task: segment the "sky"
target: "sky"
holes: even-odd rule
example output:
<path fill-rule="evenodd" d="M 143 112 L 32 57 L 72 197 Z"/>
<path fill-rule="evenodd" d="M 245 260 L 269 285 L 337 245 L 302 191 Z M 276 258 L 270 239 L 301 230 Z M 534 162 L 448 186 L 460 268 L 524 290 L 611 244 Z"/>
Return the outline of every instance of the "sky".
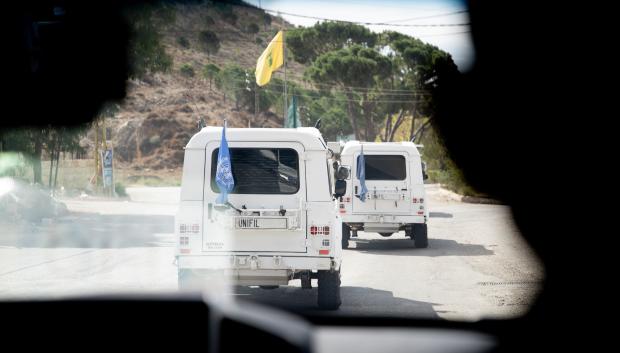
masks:
<path fill-rule="evenodd" d="M 451 54 L 460 71 L 467 71 L 473 63 L 475 55 L 469 31 L 469 25 L 461 26 L 444 26 L 449 25 L 469 23 L 466 2 L 457 0 L 385 0 L 381 1 L 361 0 L 245 0 L 264 9 L 285 12 L 280 15 L 287 21 L 295 25 L 304 26 L 313 26 L 318 20 L 289 15 L 284 13 L 358 22 L 388 23 L 400 26 L 374 25 L 366 25 L 373 31 L 380 32 L 387 30 L 392 30 L 416 37 L 426 42 L 434 45 Z M 418 25 L 443 25 L 441 26 L 420 26 Z M 269 13 L 277 15 L 274 11 Z"/>

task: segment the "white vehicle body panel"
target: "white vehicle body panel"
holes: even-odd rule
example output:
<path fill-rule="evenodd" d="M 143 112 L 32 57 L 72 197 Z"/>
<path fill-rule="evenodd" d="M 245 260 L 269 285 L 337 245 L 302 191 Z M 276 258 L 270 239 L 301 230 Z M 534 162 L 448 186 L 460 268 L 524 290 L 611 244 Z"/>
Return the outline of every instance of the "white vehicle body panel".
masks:
<path fill-rule="evenodd" d="M 327 163 L 327 148 L 319 132 L 313 128 L 281 129 L 242 129 L 228 128 L 226 133 L 231 155 L 242 149 L 259 149 L 259 154 L 264 155 L 276 150 L 279 176 L 294 184 L 295 177 L 294 169 L 280 164 L 279 150 L 294 151 L 298 158 L 298 190 L 290 193 L 229 193 L 228 201 L 242 212 L 216 207 L 215 201 L 219 194 L 212 185 L 213 155 L 217 156 L 222 131 L 221 127 L 206 127 L 192 137 L 185 149 L 185 154 L 180 205 L 175 224 L 178 242 L 177 256 L 179 269 L 228 271 L 240 284 L 284 284 L 296 271 L 340 269 L 341 253 L 341 220 L 331 193 Z M 233 159 L 233 173 L 235 173 L 235 164 Z M 313 235 L 311 229 L 317 230 Z"/>
<path fill-rule="evenodd" d="M 346 194 L 339 203 L 339 210 L 344 222 L 351 225 L 353 229 L 358 228 L 373 232 L 396 232 L 406 224 L 417 223 L 426 223 L 428 216 L 428 210 L 426 206 L 421 157 L 415 145 L 410 142 L 388 143 L 377 143 L 350 141 L 344 145 L 340 154 L 340 161 L 341 165 L 350 167 L 350 175 L 347 180 L 347 189 Z M 367 170 L 366 184 L 368 192 L 364 203 L 356 196 L 361 188 L 360 182 L 357 178 L 357 159 L 362 149 L 362 143 L 365 158 L 388 158 L 399 163 L 404 160 L 404 167 L 405 175 L 397 180 L 375 180 L 369 179 Z"/>

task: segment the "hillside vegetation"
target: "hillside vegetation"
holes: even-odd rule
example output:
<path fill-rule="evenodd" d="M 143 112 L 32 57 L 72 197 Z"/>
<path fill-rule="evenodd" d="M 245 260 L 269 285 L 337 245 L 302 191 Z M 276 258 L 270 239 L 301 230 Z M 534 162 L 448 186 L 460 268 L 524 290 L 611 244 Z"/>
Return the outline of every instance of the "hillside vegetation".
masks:
<path fill-rule="evenodd" d="M 237 5 L 208 2 L 199 3 L 150 5 L 128 9 L 126 15 L 134 33 L 128 50 L 131 66 L 131 77 L 127 83 L 127 97 L 121 102 L 109 102 L 92 125 L 62 132 L 51 129 L 25 130 L 1 137 L 3 149 L 21 152 L 33 166 L 33 180 L 42 184 L 41 159 L 59 159 L 60 154 L 92 156 L 95 146 L 102 146 L 106 140 L 115 148 L 117 167 L 136 171 L 127 177 L 135 179 L 146 169 L 150 174 L 177 170 L 183 163 L 183 147 L 196 131 L 201 120 L 207 125 L 221 125 L 226 118 L 230 127 L 281 127 L 283 123 L 283 72 L 282 67 L 265 87 L 257 87 L 254 78 L 255 62 L 277 31 L 285 30 L 287 53 L 287 81 L 289 97 L 296 96 L 302 125 L 312 126 L 321 118 L 322 133 L 328 140 L 355 139 L 370 141 L 414 141 L 425 145 L 423 151 L 432 181 L 446 183 L 458 192 L 473 194 L 448 156 L 432 126 L 435 103 L 433 97 L 444 81 L 459 73 L 449 54 L 419 40 L 396 32 L 375 33 L 360 25 L 336 22 L 323 22 L 307 28 L 298 28 L 257 8 L 241 3 Z M 19 139 L 25 135 L 32 139 Z"/>

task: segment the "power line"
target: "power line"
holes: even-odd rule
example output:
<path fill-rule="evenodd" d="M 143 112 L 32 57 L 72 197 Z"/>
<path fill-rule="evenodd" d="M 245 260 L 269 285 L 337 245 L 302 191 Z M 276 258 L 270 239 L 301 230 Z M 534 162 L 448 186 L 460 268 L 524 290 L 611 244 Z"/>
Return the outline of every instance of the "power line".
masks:
<path fill-rule="evenodd" d="M 317 95 L 314 93 L 308 94 L 294 93 L 290 95 L 292 95 L 303 98 L 318 99 L 323 99 L 335 101 L 346 102 L 359 102 L 361 99 L 354 99 L 331 97 Z M 410 100 L 402 100 L 378 99 L 374 98 L 376 99 L 372 99 L 372 102 L 381 103 L 411 103 L 415 101 L 413 98 Z M 260 90 L 272 92 L 277 93 L 282 93 L 282 91 L 269 88 L 260 88 Z M 236 88 L 238 89 L 231 90 L 231 92 L 246 91 L 250 92 L 254 90 L 243 88 Z"/>
<path fill-rule="evenodd" d="M 344 94 L 348 93 L 361 94 L 375 94 L 389 96 L 400 96 L 404 97 L 409 96 L 430 96 L 433 95 L 425 90 L 394 90 L 381 88 L 377 89 L 372 88 L 368 87 L 364 88 L 365 91 L 361 91 L 360 89 L 355 89 L 354 87 L 342 85 L 324 84 L 318 84 L 323 85 L 339 88 L 331 91 Z M 242 79 L 232 79 L 231 82 L 244 83 L 249 83 Z M 268 85 L 273 86 L 283 87 L 283 84 L 273 82 Z M 292 81 L 292 83 L 299 84 L 298 82 Z M 350 91 L 342 90 L 344 89 L 350 89 Z M 396 91 L 398 92 L 391 92 Z"/>
<path fill-rule="evenodd" d="M 471 23 L 447 23 L 425 24 L 399 24 L 384 22 L 370 22 L 358 21 L 342 20 L 326 18 L 316 16 L 312 16 L 292 13 L 274 10 L 267 9 L 263 9 L 265 12 L 274 13 L 278 15 L 282 14 L 290 16 L 302 18 L 313 19 L 323 21 L 328 21 L 346 23 L 363 25 L 370 26 L 382 26 L 405 27 L 448 27 L 465 26 L 469 26 Z"/>
<path fill-rule="evenodd" d="M 432 37 L 445 36 L 450 35 L 454 35 L 467 34 L 472 32 L 469 30 L 468 31 L 464 31 L 447 33 L 442 33 L 423 35 L 418 35 L 417 37 L 421 38 Z"/>
<path fill-rule="evenodd" d="M 433 15 L 423 16 L 404 19 L 397 20 L 387 21 L 387 23 L 404 22 L 411 21 L 426 19 L 433 18 L 450 16 L 458 14 L 466 13 L 470 12 L 467 10 L 459 10 L 461 11 L 456 11 L 452 12 Z"/>

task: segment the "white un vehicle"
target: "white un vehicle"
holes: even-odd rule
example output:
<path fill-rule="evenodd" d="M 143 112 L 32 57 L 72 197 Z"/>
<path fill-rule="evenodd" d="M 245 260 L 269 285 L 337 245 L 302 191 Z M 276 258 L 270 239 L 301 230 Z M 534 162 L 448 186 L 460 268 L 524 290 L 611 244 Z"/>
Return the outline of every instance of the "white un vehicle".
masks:
<path fill-rule="evenodd" d="M 215 180 L 218 156 L 222 135 L 222 127 L 206 127 L 192 137 L 185 149 L 180 205 L 175 224 L 178 240 L 177 262 L 180 288 L 189 287 L 189 283 L 204 282 L 210 274 L 228 274 L 236 285 L 269 288 L 285 285 L 292 279 L 301 279 L 302 288 L 311 288 L 311 279 L 318 278 L 318 306 L 325 309 L 336 309 L 340 306 L 341 224 L 334 197 L 343 194 L 344 190 L 333 193 L 327 147 L 319 131 L 313 128 L 279 129 L 235 128 L 226 129 L 226 138 L 229 148 L 234 188 L 228 195 L 228 204 L 221 204 L 216 201 L 221 192 Z M 341 180 L 337 185 L 341 188 L 347 184 Z"/>
<path fill-rule="evenodd" d="M 407 236 L 414 240 L 414 246 L 418 248 L 426 248 L 428 244 L 427 230 L 428 210 L 426 206 L 425 191 L 423 182 L 426 178 L 425 169 L 416 145 L 412 142 L 382 143 L 350 141 L 346 143 L 330 143 L 330 147 L 335 153 L 336 176 L 345 179 L 347 184 L 345 194 L 339 198 L 339 211 L 342 218 L 342 248 L 348 248 L 350 236 L 357 237 L 357 231 L 375 232 L 387 238 L 400 230 L 404 230 Z M 358 163 L 363 147 L 365 182 L 367 190 L 365 197 L 360 198 L 362 184 L 358 177 L 361 167 Z M 348 172 L 338 175 L 345 168 Z"/>

